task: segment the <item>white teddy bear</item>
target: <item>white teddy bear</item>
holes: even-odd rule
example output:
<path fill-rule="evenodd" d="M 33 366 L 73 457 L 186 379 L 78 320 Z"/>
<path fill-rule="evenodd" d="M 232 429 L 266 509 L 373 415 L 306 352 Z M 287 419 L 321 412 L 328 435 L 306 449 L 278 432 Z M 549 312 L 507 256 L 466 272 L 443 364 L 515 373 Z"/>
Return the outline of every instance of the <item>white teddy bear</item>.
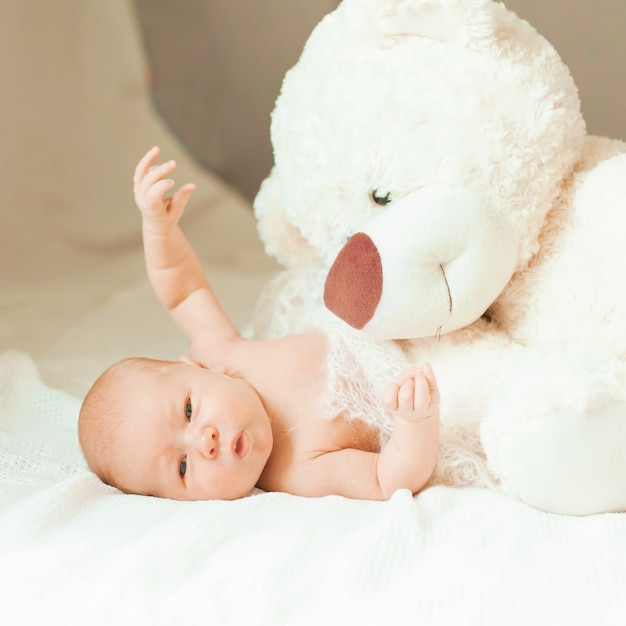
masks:
<path fill-rule="evenodd" d="M 287 268 L 267 297 L 265 317 L 274 320 L 266 335 L 296 329 L 303 314 L 324 307 L 373 340 L 397 340 L 411 361 L 431 360 L 442 389 L 442 419 L 450 450 L 480 456 L 485 455 L 494 486 L 543 510 L 577 515 L 626 509 L 626 144 L 587 135 L 576 88 L 568 70 L 550 44 L 529 25 L 499 3 L 488 0 L 345 0 L 314 29 L 297 64 L 287 73 L 273 113 L 271 131 L 276 164 L 254 200 L 259 231 L 267 250 Z"/>

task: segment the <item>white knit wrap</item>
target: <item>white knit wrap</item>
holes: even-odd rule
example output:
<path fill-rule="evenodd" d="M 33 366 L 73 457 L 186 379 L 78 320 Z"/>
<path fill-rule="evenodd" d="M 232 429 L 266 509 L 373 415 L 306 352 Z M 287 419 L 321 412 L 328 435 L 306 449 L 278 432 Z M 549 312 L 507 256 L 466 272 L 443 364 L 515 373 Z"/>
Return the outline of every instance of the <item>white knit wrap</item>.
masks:
<path fill-rule="evenodd" d="M 421 353 L 415 345 L 401 342 L 376 340 L 350 327 L 330 314 L 321 303 L 319 271 L 297 268 L 279 274 L 266 288 L 260 300 L 255 321 L 254 333 L 257 338 L 270 339 L 293 333 L 316 331 L 322 332 L 328 337 L 329 347 L 327 362 L 327 392 L 322 400 L 322 416 L 331 419 L 341 414 L 345 419 L 359 419 L 379 429 L 381 446 L 387 441 L 393 429 L 393 416 L 381 406 L 380 397 L 383 389 L 405 368 L 429 360 L 433 363 L 442 395 L 441 410 L 440 445 L 438 463 L 430 484 L 494 486 L 495 482 L 487 467 L 480 440 L 480 420 L 483 410 L 482 406 L 472 406 L 472 382 L 463 359 L 443 363 L 445 368 L 437 368 L 439 353 L 448 354 L 444 349 L 440 351 L 429 346 Z"/>

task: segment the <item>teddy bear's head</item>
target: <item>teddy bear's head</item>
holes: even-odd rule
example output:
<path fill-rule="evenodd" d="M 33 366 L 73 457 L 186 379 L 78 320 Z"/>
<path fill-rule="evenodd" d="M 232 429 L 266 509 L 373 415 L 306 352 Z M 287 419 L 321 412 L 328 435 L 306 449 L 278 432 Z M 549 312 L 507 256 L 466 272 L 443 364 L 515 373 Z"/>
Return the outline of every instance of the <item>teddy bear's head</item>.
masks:
<path fill-rule="evenodd" d="M 325 283 L 325 305 L 350 324 L 379 338 L 413 338 L 451 331 L 477 319 L 502 290 L 514 272 L 525 267 L 536 250 L 543 221 L 580 155 L 585 135 L 577 91 L 568 70 L 552 47 L 530 26 L 500 4 L 487 0 L 345 0 L 314 29 L 297 64 L 287 73 L 273 113 L 271 129 L 275 166 L 254 200 L 259 230 L 268 252 L 288 267 L 315 264 L 331 268 Z"/>

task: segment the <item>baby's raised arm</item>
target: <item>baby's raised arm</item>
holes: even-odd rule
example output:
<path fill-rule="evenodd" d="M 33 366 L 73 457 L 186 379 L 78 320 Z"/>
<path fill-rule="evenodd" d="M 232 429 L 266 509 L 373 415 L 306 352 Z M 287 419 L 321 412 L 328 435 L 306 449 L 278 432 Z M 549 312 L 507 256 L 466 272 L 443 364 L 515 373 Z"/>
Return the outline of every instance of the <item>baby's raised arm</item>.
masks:
<path fill-rule="evenodd" d="M 154 147 L 139 161 L 134 174 L 134 197 L 142 216 L 142 228 L 147 274 L 155 293 L 191 344 L 210 343 L 238 337 L 239 333 L 225 313 L 207 282 L 201 263 L 178 224 L 188 200 L 195 188 L 194 184 L 186 184 L 177 189 L 170 198 L 165 196 L 176 184 L 169 177 L 176 168 L 176 164 L 173 160 L 154 166 L 155 161 L 160 152 L 158 147 Z"/>

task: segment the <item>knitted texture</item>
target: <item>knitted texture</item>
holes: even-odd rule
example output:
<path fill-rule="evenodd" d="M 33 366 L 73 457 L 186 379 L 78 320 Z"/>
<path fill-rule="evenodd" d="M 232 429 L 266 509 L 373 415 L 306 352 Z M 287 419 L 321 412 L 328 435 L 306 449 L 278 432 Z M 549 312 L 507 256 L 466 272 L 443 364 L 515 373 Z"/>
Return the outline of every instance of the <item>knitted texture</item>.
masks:
<path fill-rule="evenodd" d="M 487 466 L 480 439 L 480 420 L 484 407 L 472 405 L 472 398 L 478 400 L 484 397 L 474 392 L 474 382 L 467 375 L 467 360 L 461 359 L 456 362 L 446 362 L 444 367 L 438 368 L 439 351 L 428 347 L 422 352 L 418 346 L 405 342 L 375 340 L 340 321 L 321 305 L 319 269 L 296 268 L 281 273 L 266 287 L 260 299 L 255 317 L 254 335 L 261 339 L 272 339 L 292 333 L 319 331 L 326 335 L 328 344 L 326 395 L 322 400 L 322 416 L 329 419 L 341 415 L 347 419 L 359 419 L 379 429 L 381 446 L 385 444 L 393 429 L 394 417 L 381 406 L 380 397 L 383 389 L 405 368 L 432 359 L 442 394 L 439 454 L 437 466 L 429 484 L 494 487 L 495 481 Z M 489 384 L 496 385 L 498 378 L 493 375 Z M 499 362 L 494 358 L 494 370 Z"/>
<path fill-rule="evenodd" d="M 64 392 L 48 388 L 40 379 L 35 365 L 28 355 L 15 351 L 8 351 L 0 354 L 0 474 L 0 507 L 60 481 L 85 467 L 76 436 L 76 422 L 81 401 Z"/>

